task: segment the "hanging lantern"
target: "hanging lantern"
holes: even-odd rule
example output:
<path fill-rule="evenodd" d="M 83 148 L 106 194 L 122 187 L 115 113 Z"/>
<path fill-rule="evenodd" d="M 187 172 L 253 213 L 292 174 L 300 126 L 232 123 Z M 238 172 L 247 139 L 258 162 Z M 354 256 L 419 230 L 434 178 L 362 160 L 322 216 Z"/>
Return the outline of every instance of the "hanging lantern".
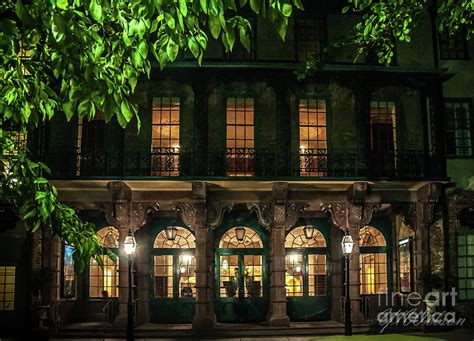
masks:
<path fill-rule="evenodd" d="M 352 237 L 350 234 L 346 234 L 343 238 L 341 244 L 342 252 L 344 256 L 349 256 L 352 252 L 354 244 L 354 242 Z"/>
<path fill-rule="evenodd" d="M 136 241 L 130 229 L 124 241 L 124 249 L 127 256 L 132 256 L 135 254 L 136 250 L 136 245 L 137 247 Z"/>
<path fill-rule="evenodd" d="M 244 240 L 245 234 L 245 228 L 243 226 L 239 226 L 235 228 L 236 237 L 239 242 L 242 242 Z"/>
<path fill-rule="evenodd" d="M 306 238 L 309 239 L 313 238 L 313 236 L 315 228 L 313 225 L 306 225 L 304 228 L 304 233 Z"/>
<path fill-rule="evenodd" d="M 165 230 L 166 237 L 167 239 L 172 241 L 175 240 L 176 236 L 177 236 L 178 230 L 175 226 L 168 226 Z"/>

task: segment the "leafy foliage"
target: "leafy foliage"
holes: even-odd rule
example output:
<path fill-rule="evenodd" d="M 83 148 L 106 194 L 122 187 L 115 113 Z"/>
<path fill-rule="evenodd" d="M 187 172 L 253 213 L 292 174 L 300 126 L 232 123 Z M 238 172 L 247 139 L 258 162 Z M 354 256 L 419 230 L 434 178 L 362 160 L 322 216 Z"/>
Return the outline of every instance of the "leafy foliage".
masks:
<path fill-rule="evenodd" d="M 411 43 L 413 31 L 422 20 L 427 20 L 430 14 L 434 15 L 439 32 L 447 32 L 452 35 L 461 29 L 465 29 L 468 39 L 474 34 L 474 1 L 470 0 L 347 0 L 347 5 L 343 9 L 341 13 L 358 15 L 360 19 L 352 31 L 343 38 L 330 44 L 324 51 L 305 64 L 304 69 L 298 72 L 298 76 L 301 80 L 311 74 L 322 65 L 333 52 L 343 46 L 354 45 L 356 50 L 355 62 L 365 58 L 368 54 L 374 54 L 380 64 L 390 65 L 394 57 L 396 43 Z"/>
<path fill-rule="evenodd" d="M 295 7 L 302 10 L 301 0 L 161 0 L 0 0 L 0 139 L 2 153 L 0 173 L 2 180 L 2 198 L 21 206 L 22 217 L 28 230 L 33 231 L 45 226 L 60 238 L 75 246 L 76 267 L 80 271 L 93 255 L 99 262 L 102 251 L 92 225 L 81 222 L 74 211 L 59 202 L 56 189 L 44 178 L 49 172 L 45 164 L 31 161 L 25 152 L 15 147 L 15 142 L 4 130 L 6 126 L 22 132 L 35 128 L 55 115 L 64 113 L 68 120 L 80 118 L 92 119 L 98 110 L 104 114 L 106 123 L 115 118 L 123 128 L 134 118 L 140 127 L 137 105 L 131 100 L 139 78 L 143 75 L 150 76 L 153 55 L 161 68 L 176 59 L 181 49 L 190 50 L 200 65 L 210 36 L 221 41 L 227 51 L 232 51 L 237 39 L 249 50 L 251 25 L 249 20 L 239 15 L 241 7 L 250 7 L 252 11 L 266 18 L 277 30 L 281 38 L 285 38 L 288 21 Z"/>

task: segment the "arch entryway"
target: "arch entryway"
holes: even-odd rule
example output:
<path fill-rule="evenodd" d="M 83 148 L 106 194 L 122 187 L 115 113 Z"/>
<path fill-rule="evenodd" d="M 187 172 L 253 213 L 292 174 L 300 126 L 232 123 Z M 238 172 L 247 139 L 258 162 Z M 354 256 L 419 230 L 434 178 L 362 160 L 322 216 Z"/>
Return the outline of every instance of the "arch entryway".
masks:
<path fill-rule="evenodd" d="M 233 323 L 242 322 L 260 322 L 266 319 L 268 307 L 268 297 L 266 268 L 265 235 L 261 229 L 244 224 L 242 225 L 233 225 L 229 228 L 221 230 L 216 239 L 216 293 L 215 310 L 217 321 Z"/>
<path fill-rule="evenodd" d="M 191 322 L 195 312 L 196 282 L 195 237 L 192 232 L 184 227 L 178 226 L 174 226 L 176 232 L 173 239 L 169 239 L 163 226 L 159 229 L 156 237 L 152 239 L 153 243 L 151 251 L 151 267 L 150 296 L 150 321 L 156 323 L 187 323 Z"/>
<path fill-rule="evenodd" d="M 294 228 L 287 234 L 285 242 L 285 266 L 286 270 L 285 281 L 287 301 L 287 313 L 291 321 L 307 321 L 326 320 L 330 319 L 331 292 L 329 274 L 329 250 L 326 239 L 322 232 L 324 228 L 318 224 L 316 226 L 312 225 L 308 225 L 309 229 L 304 226 L 298 226 Z"/>

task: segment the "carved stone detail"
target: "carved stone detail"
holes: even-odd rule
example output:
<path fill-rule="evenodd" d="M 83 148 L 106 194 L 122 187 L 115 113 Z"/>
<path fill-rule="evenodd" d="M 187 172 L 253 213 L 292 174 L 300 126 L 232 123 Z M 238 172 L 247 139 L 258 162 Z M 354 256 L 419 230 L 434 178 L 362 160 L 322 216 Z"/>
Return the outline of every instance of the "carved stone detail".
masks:
<path fill-rule="evenodd" d="M 141 227 L 145 224 L 149 214 L 158 210 L 159 208 L 159 204 L 155 202 L 137 202 L 131 203 L 125 200 L 121 200 L 117 202 L 96 203 L 96 208 L 104 212 L 107 223 L 114 226 L 119 229 L 137 229 Z"/>
<path fill-rule="evenodd" d="M 350 202 L 329 202 L 321 204 L 321 210 L 330 216 L 333 224 L 340 229 L 345 230 L 350 227 L 360 227 L 369 224 L 372 219 L 375 212 L 379 209 L 380 205 L 376 203 L 372 203 L 354 204 Z"/>
<path fill-rule="evenodd" d="M 206 208 L 205 203 L 201 202 L 177 202 L 175 205 L 176 210 L 180 216 L 183 223 L 187 226 L 193 231 L 196 227 L 205 228 L 206 226 Z"/>
<path fill-rule="evenodd" d="M 432 225 L 436 219 L 436 211 L 435 209 L 436 205 L 436 201 L 432 200 L 424 200 L 417 203 L 408 203 L 402 206 L 402 210 L 403 220 L 404 224 L 410 226 L 414 231 L 420 226 L 426 227 Z"/>
<path fill-rule="evenodd" d="M 140 228 L 145 224 L 150 213 L 159 211 L 159 203 L 141 202 L 132 202 L 131 217 L 131 222 L 130 222 L 133 227 Z"/>
<path fill-rule="evenodd" d="M 213 203 L 208 205 L 208 209 L 207 214 L 208 224 L 211 229 L 214 229 L 221 224 L 225 214 L 231 212 L 234 206 L 234 203 L 230 202 L 216 202 L 218 203 Z"/>
<path fill-rule="evenodd" d="M 271 205 L 266 203 L 260 202 L 253 202 L 247 204 L 247 208 L 248 208 L 250 212 L 256 213 L 259 222 L 266 230 L 270 230 L 271 225 L 273 220 Z"/>
<path fill-rule="evenodd" d="M 304 202 L 292 202 L 287 205 L 286 209 L 285 224 L 285 229 L 288 230 L 294 225 L 295 225 L 298 220 L 302 214 L 306 211 L 309 206 L 310 205 Z"/>

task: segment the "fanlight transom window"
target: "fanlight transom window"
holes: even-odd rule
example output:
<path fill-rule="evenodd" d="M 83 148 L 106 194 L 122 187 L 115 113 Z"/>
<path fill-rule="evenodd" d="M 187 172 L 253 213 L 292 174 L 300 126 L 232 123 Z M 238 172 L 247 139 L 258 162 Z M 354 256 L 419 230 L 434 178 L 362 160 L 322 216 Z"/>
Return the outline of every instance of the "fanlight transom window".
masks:
<path fill-rule="evenodd" d="M 195 236 L 188 230 L 184 228 L 180 227 L 176 227 L 177 229 L 177 234 L 174 240 L 167 239 L 165 230 L 161 231 L 156 238 L 154 244 L 154 248 L 178 248 L 182 249 L 191 248 L 191 249 L 195 248 Z"/>
<path fill-rule="evenodd" d="M 327 247 L 326 242 L 324 237 L 321 232 L 316 229 L 314 230 L 312 238 L 308 239 L 304 232 L 304 226 L 294 228 L 291 232 L 289 232 L 286 238 L 285 245 L 286 248 L 304 248 L 323 247 Z"/>
<path fill-rule="evenodd" d="M 98 235 L 100 245 L 101 245 L 108 248 L 118 248 L 119 246 L 119 234 L 118 230 L 111 226 L 110 226 L 100 229 L 97 233 L 97 237 Z"/>
<path fill-rule="evenodd" d="M 237 235 L 236 229 L 234 228 L 229 229 L 222 237 L 219 244 L 219 248 L 263 248 L 263 244 L 261 239 L 257 232 L 250 228 L 244 227 L 245 232 L 244 237 L 242 241 L 238 240 Z"/>
<path fill-rule="evenodd" d="M 384 237 L 382 233 L 377 229 L 373 227 L 369 226 L 364 226 L 364 227 L 360 229 L 359 236 L 359 245 L 362 247 L 381 247 L 386 246 L 386 242 Z"/>

